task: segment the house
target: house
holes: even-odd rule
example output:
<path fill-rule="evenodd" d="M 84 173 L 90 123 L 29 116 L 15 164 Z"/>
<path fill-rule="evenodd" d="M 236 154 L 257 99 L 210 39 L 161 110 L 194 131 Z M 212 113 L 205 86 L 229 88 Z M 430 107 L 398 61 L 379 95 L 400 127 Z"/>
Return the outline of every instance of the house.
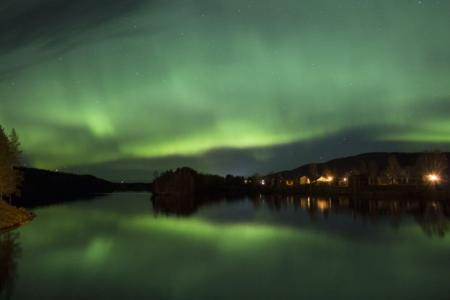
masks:
<path fill-rule="evenodd" d="M 286 186 L 291 187 L 295 186 L 294 185 L 294 180 L 289 179 L 285 181 Z"/>
<path fill-rule="evenodd" d="M 307 185 L 311 184 L 311 179 L 310 181 L 309 177 L 305 176 L 301 176 L 299 179 L 299 184 L 302 185 Z"/>
<path fill-rule="evenodd" d="M 348 177 L 342 177 L 338 179 L 338 185 L 342 187 L 348 187 L 349 183 L 349 181 Z"/>
<path fill-rule="evenodd" d="M 335 178 L 331 176 L 322 176 L 318 178 L 315 182 L 318 184 L 330 184 L 334 182 Z"/>

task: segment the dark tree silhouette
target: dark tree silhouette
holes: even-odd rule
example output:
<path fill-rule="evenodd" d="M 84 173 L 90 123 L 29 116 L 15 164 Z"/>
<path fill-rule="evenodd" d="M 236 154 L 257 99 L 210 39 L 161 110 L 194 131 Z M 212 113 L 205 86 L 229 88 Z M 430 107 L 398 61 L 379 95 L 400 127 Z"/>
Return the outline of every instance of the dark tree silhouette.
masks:
<path fill-rule="evenodd" d="M 21 155 L 19 138 L 15 130 L 12 130 L 11 134 L 7 136 L 3 128 L 0 125 L 0 201 L 4 197 L 10 197 L 13 195 L 18 195 L 20 192 L 19 187 L 21 183 L 22 179 L 21 172 L 14 168 L 20 164 L 20 157 Z"/>
<path fill-rule="evenodd" d="M 308 173 L 311 178 L 312 179 L 314 180 L 318 178 L 319 177 L 319 173 L 318 168 L 316 164 L 313 164 L 309 165 L 308 169 Z"/>
<path fill-rule="evenodd" d="M 442 175 L 448 167 L 448 161 L 447 156 L 439 151 L 432 152 L 428 152 L 423 154 L 418 158 L 417 165 L 417 170 L 423 175 L 434 173 L 440 175 Z"/>
<path fill-rule="evenodd" d="M 374 161 L 370 161 L 368 165 L 368 172 L 370 184 L 375 184 L 377 183 L 377 179 L 379 171 L 379 169 L 377 163 Z"/>
<path fill-rule="evenodd" d="M 368 173 L 368 166 L 365 160 L 361 159 L 360 159 L 357 164 L 357 170 L 356 168 L 355 173 L 359 175 L 363 175 Z"/>
<path fill-rule="evenodd" d="M 386 171 L 386 176 L 390 181 L 391 184 L 397 184 L 398 180 L 402 173 L 402 169 L 395 155 L 391 155 L 388 159 L 388 163 Z"/>

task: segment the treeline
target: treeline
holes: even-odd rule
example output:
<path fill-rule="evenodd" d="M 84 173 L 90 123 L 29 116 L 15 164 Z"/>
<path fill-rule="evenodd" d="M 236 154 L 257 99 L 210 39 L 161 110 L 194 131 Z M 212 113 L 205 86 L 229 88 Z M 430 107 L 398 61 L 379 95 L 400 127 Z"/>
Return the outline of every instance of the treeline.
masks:
<path fill-rule="evenodd" d="M 406 184 L 410 183 L 419 184 L 427 180 L 428 177 L 432 175 L 443 180 L 447 176 L 448 166 L 448 160 L 445 153 L 438 151 L 432 151 L 414 155 L 408 154 L 391 154 L 385 157 L 381 160 L 371 159 L 366 160 L 362 159 L 356 161 L 356 166 L 344 173 L 343 176 L 360 175 L 366 175 L 370 184 Z"/>
<path fill-rule="evenodd" d="M 303 176 L 312 183 L 321 177 L 326 179 L 331 178 L 333 183 L 337 183 L 345 179 L 349 179 L 353 176 L 357 176 L 368 179 L 370 185 L 387 185 L 406 184 L 417 185 L 430 182 L 429 180 L 434 178 L 437 183 L 448 183 L 450 178 L 450 170 L 449 165 L 450 157 L 450 153 L 436 151 L 417 153 L 367 153 L 349 157 L 335 159 L 325 163 L 318 163 L 308 164 L 292 170 L 273 173 L 266 176 L 257 176 L 251 179 L 257 180 L 264 178 L 269 185 L 272 182 L 284 182 L 288 180 L 296 182 Z"/>
<path fill-rule="evenodd" d="M 20 159 L 21 155 L 20 144 L 18 136 L 14 128 L 8 135 L 0 124 L 0 200 L 7 198 L 11 199 L 11 196 L 20 194 L 20 186 L 22 182 L 22 175 L 20 171 L 14 168 L 20 164 Z"/>
<path fill-rule="evenodd" d="M 207 174 L 202 174 L 188 167 L 182 167 L 184 168 L 179 168 L 174 171 L 170 170 L 165 172 L 153 181 L 152 186 L 152 192 L 156 195 L 176 196 L 197 195 L 206 194 L 210 195 L 215 194 L 225 194 L 236 193 L 245 188 L 244 179 L 243 177 L 236 177 L 229 175 L 225 177 Z"/>

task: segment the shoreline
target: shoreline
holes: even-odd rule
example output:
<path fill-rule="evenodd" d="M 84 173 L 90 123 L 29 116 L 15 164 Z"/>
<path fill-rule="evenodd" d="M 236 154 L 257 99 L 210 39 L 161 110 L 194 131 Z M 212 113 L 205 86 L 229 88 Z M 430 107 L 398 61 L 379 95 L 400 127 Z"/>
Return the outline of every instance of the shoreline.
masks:
<path fill-rule="evenodd" d="M 19 208 L 8 204 L 4 201 L 0 199 L 0 233 L 14 229 L 27 223 L 33 220 L 35 216 L 33 213 L 23 208 Z"/>

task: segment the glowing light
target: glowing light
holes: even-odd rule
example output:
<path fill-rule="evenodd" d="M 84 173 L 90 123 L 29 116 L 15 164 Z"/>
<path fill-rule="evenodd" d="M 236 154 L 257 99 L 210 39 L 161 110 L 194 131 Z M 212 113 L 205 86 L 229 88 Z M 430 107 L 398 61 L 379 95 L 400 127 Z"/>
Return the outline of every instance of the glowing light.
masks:
<path fill-rule="evenodd" d="M 327 177 L 321 176 L 318 180 L 317 178 L 317 182 L 324 183 L 330 183 L 334 181 L 334 177 L 332 176 L 325 176 Z"/>
<path fill-rule="evenodd" d="M 431 183 L 436 184 L 441 182 L 441 177 L 438 175 L 433 173 L 428 175 L 427 174 L 426 179 Z"/>
<path fill-rule="evenodd" d="M 264 179 L 261 180 L 261 185 L 265 185 L 266 183 Z"/>
<path fill-rule="evenodd" d="M 330 204 L 327 200 L 319 199 L 317 202 L 317 208 L 322 211 L 328 210 L 330 208 Z"/>
<path fill-rule="evenodd" d="M 308 177 L 304 176 L 303 176 L 301 177 L 300 177 L 299 181 L 300 185 L 306 185 L 311 183 L 311 181 Z"/>

